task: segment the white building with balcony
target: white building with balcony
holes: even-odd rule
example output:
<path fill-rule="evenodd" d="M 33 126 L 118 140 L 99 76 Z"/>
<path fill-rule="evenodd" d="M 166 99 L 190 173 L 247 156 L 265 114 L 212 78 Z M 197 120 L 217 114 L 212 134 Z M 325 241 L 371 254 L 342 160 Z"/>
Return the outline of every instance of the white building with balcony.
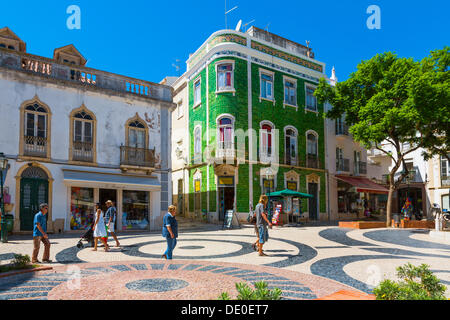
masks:
<path fill-rule="evenodd" d="M 10 166 L 6 179 L 6 198 L 13 206 L 14 232 L 30 232 L 33 227 L 33 217 L 39 210 L 39 203 L 49 203 L 48 230 L 55 232 L 85 230 L 92 222 L 95 203 L 100 202 L 103 206 L 107 200 L 115 201 L 118 213 L 117 230 L 158 230 L 162 224 L 162 216 L 169 206 L 171 122 L 170 113 L 174 106 L 172 102 L 172 87 L 131 78 L 86 67 L 86 60 L 73 45 L 55 49 L 53 59 L 27 53 L 25 43 L 8 28 L 2 28 L 0 34 L 0 149 L 9 159 Z"/>
<path fill-rule="evenodd" d="M 370 211 L 383 214 L 383 210 L 387 199 L 386 195 L 388 191 L 382 186 L 373 181 L 374 176 L 370 173 L 379 169 L 376 165 L 367 159 L 367 150 L 353 139 L 349 132 L 349 128 L 345 121 L 345 115 L 340 119 L 334 120 L 326 118 L 326 134 L 327 140 L 326 151 L 326 160 L 328 172 L 329 198 L 329 212 L 330 220 L 337 220 L 358 218 L 362 218 L 364 213 L 364 200 L 367 200 L 367 205 Z M 333 66 L 332 75 L 329 81 L 331 85 L 335 85 L 338 80 Z M 332 106 L 326 102 L 325 107 L 327 111 L 331 110 Z"/>

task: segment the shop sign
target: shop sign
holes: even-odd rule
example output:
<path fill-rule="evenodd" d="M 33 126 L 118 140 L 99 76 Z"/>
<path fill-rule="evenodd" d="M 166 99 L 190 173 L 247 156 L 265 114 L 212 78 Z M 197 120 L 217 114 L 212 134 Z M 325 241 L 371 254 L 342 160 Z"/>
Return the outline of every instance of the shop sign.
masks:
<path fill-rule="evenodd" d="M 297 183 L 295 182 L 287 182 L 287 187 L 288 189 L 293 191 L 297 191 Z"/>
<path fill-rule="evenodd" d="M 200 180 L 195 180 L 195 192 L 200 192 L 201 188 L 200 190 Z"/>
<path fill-rule="evenodd" d="M 232 177 L 219 177 L 219 186 L 234 186 L 234 178 Z"/>

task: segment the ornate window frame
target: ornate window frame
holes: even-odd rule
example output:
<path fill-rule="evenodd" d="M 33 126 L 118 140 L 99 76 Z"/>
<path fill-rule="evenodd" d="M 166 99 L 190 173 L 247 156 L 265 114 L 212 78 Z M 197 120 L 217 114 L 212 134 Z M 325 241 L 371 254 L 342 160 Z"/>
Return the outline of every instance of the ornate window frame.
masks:
<path fill-rule="evenodd" d="M 51 110 L 48 105 L 41 101 L 37 95 L 31 99 L 23 102 L 20 107 L 20 128 L 19 151 L 19 157 L 23 159 L 30 160 L 36 160 L 40 161 L 45 160 L 50 161 L 51 157 L 51 119 L 52 115 Z M 46 156 L 44 157 L 31 156 L 25 155 L 25 148 L 24 144 L 25 134 L 25 119 L 26 113 L 30 113 L 30 111 L 25 110 L 28 105 L 37 104 L 45 109 L 46 109 Z"/>
<path fill-rule="evenodd" d="M 129 142 L 129 130 L 132 128 L 138 130 L 144 131 L 145 133 L 145 144 L 144 149 L 148 149 L 149 147 L 149 129 L 147 124 L 145 120 L 143 119 L 136 112 L 135 116 L 127 120 L 125 124 L 125 146 L 130 147 Z M 145 128 L 139 128 L 131 127 L 130 124 L 137 121 L 137 122 L 141 122 L 144 127 Z"/>
<path fill-rule="evenodd" d="M 69 140 L 69 163 L 80 164 L 85 165 L 90 163 L 96 165 L 97 163 L 96 143 L 97 141 L 97 120 L 94 113 L 90 110 L 83 104 L 78 108 L 72 110 L 69 116 L 70 121 Z M 75 120 L 88 121 L 92 123 L 92 143 L 93 153 L 92 162 L 81 161 L 73 160 L 74 138 L 75 129 L 74 124 Z M 77 114 L 81 112 L 84 112 L 91 116 L 92 120 L 82 120 L 74 117 Z"/>
<path fill-rule="evenodd" d="M 295 160 L 295 164 L 293 165 L 297 165 L 298 163 L 299 158 L 298 153 L 298 138 L 299 136 L 297 128 L 291 125 L 288 125 L 284 127 L 284 155 L 285 163 L 287 163 L 287 158 L 288 156 L 286 152 L 287 148 L 286 142 L 287 132 L 289 130 L 290 130 L 294 131 L 295 135 L 295 141 L 296 139 L 295 148 L 295 156 L 296 154 Z"/>

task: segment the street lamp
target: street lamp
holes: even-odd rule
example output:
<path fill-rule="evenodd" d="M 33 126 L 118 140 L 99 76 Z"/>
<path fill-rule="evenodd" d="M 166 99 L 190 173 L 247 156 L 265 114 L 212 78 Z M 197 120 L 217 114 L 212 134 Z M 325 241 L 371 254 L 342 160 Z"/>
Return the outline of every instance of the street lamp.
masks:
<path fill-rule="evenodd" d="M 8 165 L 8 161 L 6 157 L 5 157 L 3 153 L 0 153 L 0 181 L 1 189 L 0 187 L 1 203 L 1 241 L 4 243 L 8 242 L 7 241 L 7 227 L 6 216 L 4 206 L 4 202 L 3 181 L 3 173 L 4 171 L 6 175 L 6 170 Z"/>

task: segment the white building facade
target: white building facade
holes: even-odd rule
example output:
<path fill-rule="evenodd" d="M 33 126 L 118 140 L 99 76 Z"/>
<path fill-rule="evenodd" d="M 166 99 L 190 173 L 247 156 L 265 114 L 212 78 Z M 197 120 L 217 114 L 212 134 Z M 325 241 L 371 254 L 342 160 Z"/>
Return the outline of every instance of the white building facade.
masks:
<path fill-rule="evenodd" d="M 335 120 L 326 118 L 326 160 L 328 172 L 329 198 L 329 212 L 330 220 L 342 220 L 356 218 L 362 218 L 364 213 L 364 199 L 368 201 L 367 205 L 372 212 L 383 214 L 387 200 L 386 195 L 388 190 L 374 181 L 381 167 L 367 158 L 367 150 L 353 139 L 348 126 L 345 122 L 345 115 L 341 119 Z M 330 84 L 334 86 L 338 81 L 334 66 L 329 80 Z M 327 102 L 325 107 L 328 112 L 333 107 Z M 373 174 L 374 170 L 377 174 Z"/>
<path fill-rule="evenodd" d="M 95 203 L 100 202 L 103 207 L 107 200 L 115 201 L 118 215 L 116 228 L 120 231 L 132 230 L 137 231 L 158 230 L 162 224 L 162 216 L 169 206 L 170 166 L 170 141 L 171 124 L 170 113 L 173 108 L 171 87 L 126 77 L 85 67 L 86 60 L 72 44 L 55 50 L 53 59 L 32 55 L 25 52 L 25 43 L 7 27 L 0 30 L 0 150 L 9 160 L 10 167 L 5 181 L 8 202 L 14 206 L 9 213 L 14 215 L 14 232 L 31 232 L 34 214 L 38 212 L 40 203 L 49 203 L 48 228 L 50 232 L 76 231 L 85 230 L 92 222 Z"/>

